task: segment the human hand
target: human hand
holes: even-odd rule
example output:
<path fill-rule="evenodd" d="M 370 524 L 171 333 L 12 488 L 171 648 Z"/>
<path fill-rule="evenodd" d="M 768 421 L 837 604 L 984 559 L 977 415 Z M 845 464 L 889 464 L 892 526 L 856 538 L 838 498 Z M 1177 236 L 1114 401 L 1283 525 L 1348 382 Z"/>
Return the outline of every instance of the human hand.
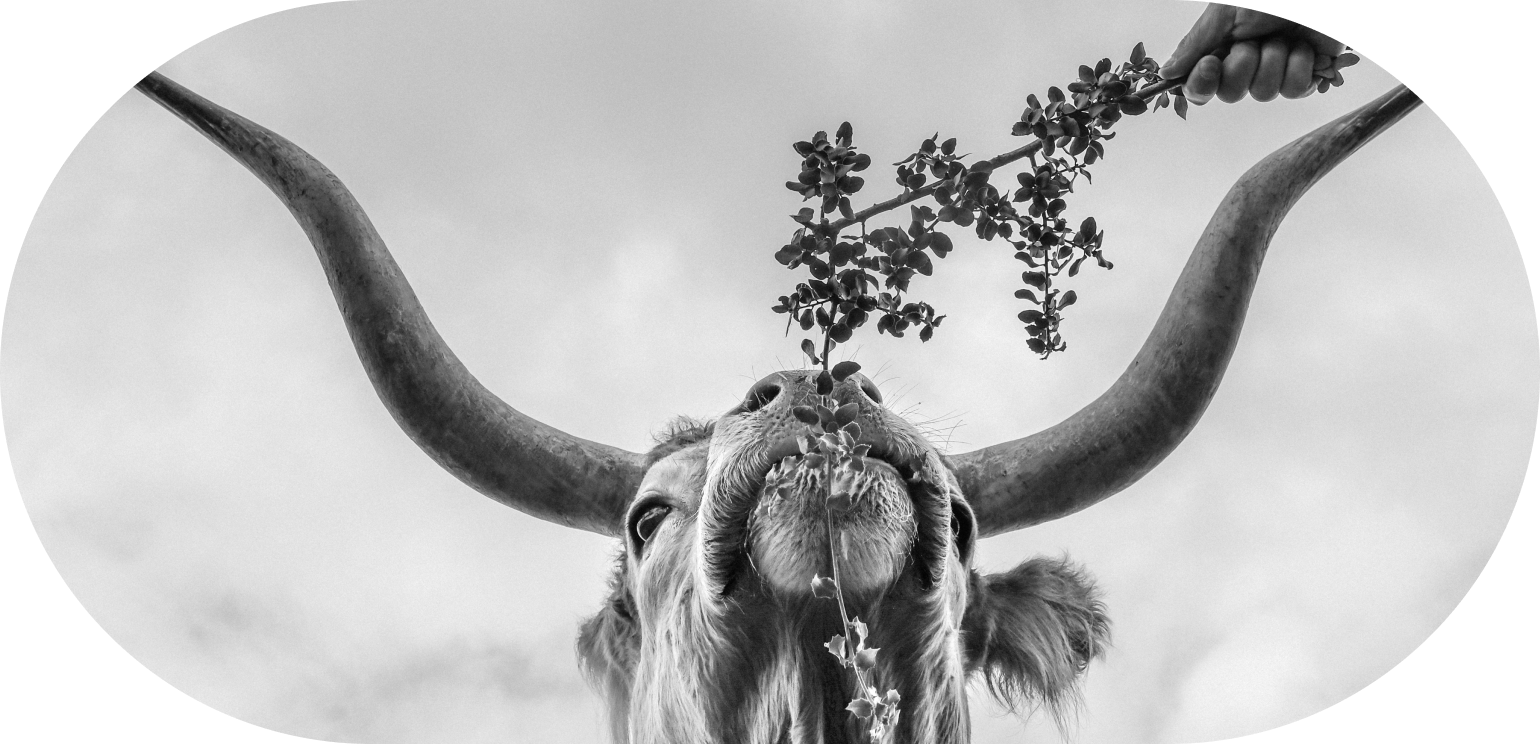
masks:
<path fill-rule="evenodd" d="M 1278 17 L 1256 11 L 1211 2 L 1178 47 L 1159 72 L 1165 80 L 1186 76 L 1183 91 L 1188 101 L 1201 106 L 1217 94 L 1220 100 L 1229 103 L 1241 100 L 1249 92 L 1257 101 L 1269 101 L 1281 94 L 1285 98 L 1301 98 L 1330 85 L 1342 85 L 1341 69 L 1358 62 L 1357 56 L 1346 52 L 1344 45 L 1316 31 Z"/>

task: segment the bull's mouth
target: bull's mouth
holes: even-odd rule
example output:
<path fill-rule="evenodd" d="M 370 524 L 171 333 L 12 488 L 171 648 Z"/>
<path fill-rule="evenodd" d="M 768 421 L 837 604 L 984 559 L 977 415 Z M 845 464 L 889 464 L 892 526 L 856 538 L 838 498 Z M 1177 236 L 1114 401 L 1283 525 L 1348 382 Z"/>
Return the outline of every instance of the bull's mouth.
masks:
<path fill-rule="evenodd" d="M 793 459 L 775 465 L 767 475 L 749 521 L 747 549 L 754 568 L 776 594 L 808 594 L 813 576 L 831 574 L 831 552 L 840 562 L 842 587 L 849 593 L 862 594 L 880 591 L 896 581 L 906 564 L 916 538 L 915 506 L 906 481 L 897 468 L 882 460 L 867 457 L 864 470 L 853 476 L 842 474 L 834 476 L 836 490 L 849 493 L 849 506 L 828 506 L 830 469 L 800 467 Z"/>
<path fill-rule="evenodd" d="M 945 486 L 929 483 L 918 475 L 923 469 L 909 459 L 875 448 L 862 460 L 865 466 L 859 474 L 835 476 L 835 484 L 851 495 L 849 505 L 828 506 L 828 469 L 803 467 L 794 443 L 789 452 L 782 446 L 771 447 L 770 462 L 747 487 L 741 513 L 729 516 L 729 531 L 741 534 L 739 569 L 755 571 L 772 592 L 780 596 L 799 597 L 810 595 L 812 577 L 831 575 L 831 535 L 834 555 L 839 557 L 842 587 L 850 595 L 872 595 L 888 589 L 912 568 L 922 588 L 931 586 L 950 551 L 955 520 Z"/>

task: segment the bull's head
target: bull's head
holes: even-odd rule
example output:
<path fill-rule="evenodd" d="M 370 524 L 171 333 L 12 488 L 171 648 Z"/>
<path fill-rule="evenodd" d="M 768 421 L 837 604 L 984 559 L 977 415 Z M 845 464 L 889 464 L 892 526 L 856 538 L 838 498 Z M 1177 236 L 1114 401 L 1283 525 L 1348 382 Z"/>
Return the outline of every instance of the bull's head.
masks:
<path fill-rule="evenodd" d="M 1229 193 L 1194 251 L 1150 337 L 1122 377 L 1104 394 L 1066 421 L 1032 436 L 947 458 L 902 418 L 887 410 L 871 380 L 857 374 L 838 383 L 830 393 L 840 404 L 853 404 L 869 458 L 855 482 L 839 485 L 853 494 L 851 508 L 827 518 L 817 474 L 786 465 L 805 426 L 791 412 L 817 394 L 813 372 L 778 372 L 753 385 L 741 403 L 710 423 L 680 422 L 648 454 L 631 453 L 570 436 L 521 414 L 482 387 L 443 344 L 358 203 L 326 168 L 289 142 L 153 73 L 138 88 L 207 135 L 270 186 L 293 212 L 317 250 L 360 358 L 385 405 L 409 436 L 445 468 L 479 491 L 536 517 L 624 539 L 624 546 L 607 604 L 583 629 L 579 651 L 610 700 L 617 739 L 638 742 L 832 742 L 853 739 L 850 680 L 821 646 L 841 625 L 832 605 L 812 598 L 809 579 L 828 572 L 831 548 L 841 556 L 847 600 L 870 627 L 871 645 L 883 648 L 877 674 L 905 701 L 895 739 L 904 742 L 955 742 L 967 740 L 966 681 L 977 673 L 1007 702 L 1056 706 L 1072 697 L 1076 678 L 1105 641 L 1107 623 L 1090 583 L 1064 561 L 1035 559 L 1001 575 L 980 575 L 969 567 L 976 539 L 1068 515 L 1125 488 L 1162 460 L 1192 429 L 1216 390 L 1237 339 L 1269 239 L 1292 204 L 1322 175 L 1419 103 L 1402 87 L 1283 148 L 1249 171 Z"/>

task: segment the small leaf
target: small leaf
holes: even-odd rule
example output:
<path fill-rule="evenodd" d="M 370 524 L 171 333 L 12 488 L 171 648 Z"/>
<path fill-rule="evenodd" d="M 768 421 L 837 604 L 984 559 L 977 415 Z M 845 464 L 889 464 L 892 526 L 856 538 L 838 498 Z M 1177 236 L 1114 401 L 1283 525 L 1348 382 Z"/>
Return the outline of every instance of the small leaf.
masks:
<path fill-rule="evenodd" d="M 869 648 L 856 652 L 854 660 L 854 664 L 856 668 L 862 671 L 868 671 L 874 668 L 876 663 L 878 648 Z"/>
<path fill-rule="evenodd" d="M 811 581 L 812 592 L 815 597 L 823 599 L 832 599 L 837 597 L 838 593 L 838 587 L 832 578 L 816 576 Z"/>
<path fill-rule="evenodd" d="M 834 513 L 843 513 L 849 511 L 852 505 L 852 499 L 850 494 L 844 491 L 831 493 L 826 500 L 826 507 Z"/>
<path fill-rule="evenodd" d="M 1139 65 L 1142 64 L 1146 57 L 1145 49 L 1143 43 L 1139 42 L 1134 48 L 1130 56 L 1130 62 L 1135 65 Z"/>
<path fill-rule="evenodd" d="M 1020 289 L 1015 291 L 1014 296 L 1018 299 L 1027 300 L 1036 303 L 1038 300 L 1034 293 L 1027 289 Z"/>
<path fill-rule="evenodd" d="M 858 698 L 852 700 L 847 706 L 847 710 L 863 720 L 871 717 L 874 710 L 873 705 L 865 699 Z"/>
<path fill-rule="evenodd" d="M 839 408 L 834 414 L 834 420 L 838 426 L 842 427 L 854 421 L 859 413 L 859 406 L 855 403 L 849 403 L 839 407 Z"/>
<path fill-rule="evenodd" d="M 831 375 L 835 381 L 842 381 L 860 370 L 861 366 L 857 363 L 852 361 L 845 361 L 834 365 L 831 371 Z"/>
<path fill-rule="evenodd" d="M 856 635 L 859 642 L 864 643 L 868 636 L 868 627 L 859 617 L 855 617 L 848 623 L 849 627 Z"/>
<path fill-rule="evenodd" d="M 1178 116 L 1184 120 L 1186 119 L 1188 110 L 1188 102 L 1186 97 L 1182 95 L 1175 96 L 1174 109 Z"/>
<path fill-rule="evenodd" d="M 792 410 L 793 416 L 799 421 L 805 424 L 812 425 L 818 425 L 820 422 L 820 418 L 815 410 L 808 406 L 794 406 Z"/>
<path fill-rule="evenodd" d="M 943 258 L 953 249 L 953 245 L 949 236 L 944 233 L 938 232 L 932 232 L 928 242 L 928 246 L 935 254 L 937 258 Z"/>
<path fill-rule="evenodd" d="M 834 635 L 825 645 L 829 652 L 838 658 L 843 662 L 846 656 L 846 638 L 842 635 Z"/>
<path fill-rule="evenodd" d="M 941 152 L 945 155 L 952 155 L 955 150 L 957 142 L 956 138 L 949 138 L 942 143 L 941 148 Z"/>
<path fill-rule="evenodd" d="M 1076 291 L 1070 290 L 1064 294 L 1057 304 L 1059 308 L 1067 307 L 1075 303 L 1077 299 Z"/>
<path fill-rule="evenodd" d="M 831 373 L 826 370 L 820 372 L 816 379 L 816 392 L 820 395 L 828 395 L 833 391 L 834 383 Z"/>
<path fill-rule="evenodd" d="M 801 345 L 801 349 L 810 359 L 812 363 L 816 365 L 822 363 L 816 352 L 814 342 L 810 339 L 803 339 Z M 805 327 L 810 326 L 809 322 Z"/>

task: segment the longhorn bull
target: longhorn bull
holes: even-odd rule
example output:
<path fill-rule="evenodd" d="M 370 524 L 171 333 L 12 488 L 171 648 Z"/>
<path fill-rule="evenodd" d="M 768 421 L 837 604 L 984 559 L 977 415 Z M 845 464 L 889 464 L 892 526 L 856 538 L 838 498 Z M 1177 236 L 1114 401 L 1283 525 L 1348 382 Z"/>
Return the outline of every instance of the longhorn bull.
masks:
<path fill-rule="evenodd" d="M 379 396 L 402 429 L 439 464 L 480 492 L 533 516 L 623 540 L 609 599 L 580 632 L 581 660 L 611 704 L 613 735 L 619 742 L 835 742 L 860 738 L 846 707 L 851 684 L 819 645 L 839 627 L 839 617 L 811 597 L 807 579 L 825 569 L 830 539 L 843 540 L 850 598 L 883 653 L 878 672 L 904 699 L 895 742 L 966 742 L 969 732 L 965 684 L 979 675 L 1002 700 L 1058 707 L 1072 698 L 1078 676 L 1104 645 L 1109 623 L 1091 580 L 1068 562 L 1036 558 L 1002 574 L 984 575 L 970 568 L 975 540 L 1063 517 L 1109 497 L 1148 473 L 1192 430 L 1216 390 L 1236 342 L 1269 239 L 1292 205 L 1316 180 L 1421 102 L 1403 86 L 1275 152 L 1244 175 L 1219 205 L 1142 350 L 1108 391 L 1065 421 L 1035 435 L 947 458 L 883 402 L 872 380 L 856 374 L 834 387 L 833 398 L 854 404 L 871 460 L 832 536 L 823 527 L 819 484 L 805 475 L 786 489 L 765 486 L 794 476 L 780 467 L 803 428 L 790 411 L 816 394 L 814 373 L 778 371 L 754 384 L 741 404 L 711 422 L 678 421 L 650 452 L 634 453 L 573 437 L 522 414 L 482 387 L 439 337 L 360 205 L 330 171 L 294 144 L 154 73 L 137 88 L 209 137 L 267 184 L 291 210 L 317 251 L 357 352 Z"/>

